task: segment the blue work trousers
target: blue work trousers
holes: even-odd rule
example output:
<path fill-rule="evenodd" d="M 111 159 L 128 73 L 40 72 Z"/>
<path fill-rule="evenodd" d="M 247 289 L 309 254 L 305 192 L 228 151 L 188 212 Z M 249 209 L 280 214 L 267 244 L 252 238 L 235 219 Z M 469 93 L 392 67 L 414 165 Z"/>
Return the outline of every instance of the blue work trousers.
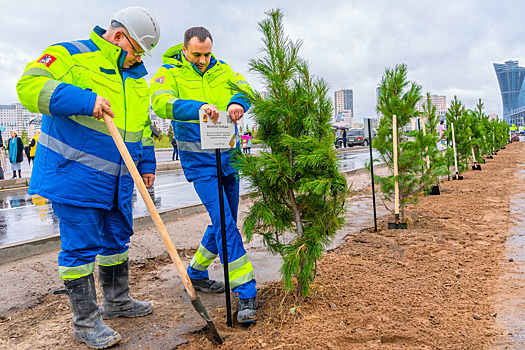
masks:
<path fill-rule="evenodd" d="M 239 200 L 239 182 L 233 174 L 228 176 L 223 176 L 224 207 L 225 219 L 230 286 L 233 292 L 239 293 L 239 298 L 244 299 L 252 298 L 257 294 L 253 268 L 244 248 L 242 238 L 237 226 L 237 219 Z M 205 251 L 209 260 L 204 265 L 194 264 L 195 258 L 187 269 L 190 278 L 197 279 L 209 278 L 207 267 L 218 253 L 222 264 L 223 260 L 221 225 L 218 185 L 218 177 L 212 176 L 193 180 L 194 187 L 208 213 L 212 223 L 207 228 L 202 239 L 199 251 Z M 201 268 L 199 270 L 193 267 Z"/>
<path fill-rule="evenodd" d="M 103 265 L 102 261 L 108 262 L 108 265 L 114 265 L 127 260 L 128 244 L 133 233 L 132 202 L 128 201 L 121 210 L 116 206 L 109 210 L 94 208 L 89 208 L 52 202 L 53 210 L 59 221 L 59 225 L 61 241 L 61 251 L 58 257 L 60 277 L 66 280 L 80 278 L 93 272 L 95 259 L 99 255 L 99 264 Z"/>

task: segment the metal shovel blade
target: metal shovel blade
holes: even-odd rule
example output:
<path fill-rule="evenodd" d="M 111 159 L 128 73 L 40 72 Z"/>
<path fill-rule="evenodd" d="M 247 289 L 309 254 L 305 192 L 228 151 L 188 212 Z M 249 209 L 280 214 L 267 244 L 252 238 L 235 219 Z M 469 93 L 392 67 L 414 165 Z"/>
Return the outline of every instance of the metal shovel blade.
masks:
<path fill-rule="evenodd" d="M 429 193 L 427 194 L 432 195 L 440 195 L 440 189 L 438 185 L 433 185 Z"/>
<path fill-rule="evenodd" d="M 203 318 L 207 323 L 207 325 L 208 329 L 211 334 L 211 335 L 219 344 L 223 343 L 222 339 L 218 333 L 217 329 L 216 329 L 214 324 L 209 317 L 205 308 L 201 302 L 198 296 L 195 298 L 197 299 L 191 300 L 191 302 L 195 309 Z"/>
<path fill-rule="evenodd" d="M 406 223 L 401 223 L 399 218 L 399 214 L 395 214 L 395 222 L 393 223 L 388 223 L 388 229 L 407 229 L 408 227 Z"/>
<path fill-rule="evenodd" d="M 388 229 L 406 229 L 408 228 L 406 223 L 388 223 Z"/>

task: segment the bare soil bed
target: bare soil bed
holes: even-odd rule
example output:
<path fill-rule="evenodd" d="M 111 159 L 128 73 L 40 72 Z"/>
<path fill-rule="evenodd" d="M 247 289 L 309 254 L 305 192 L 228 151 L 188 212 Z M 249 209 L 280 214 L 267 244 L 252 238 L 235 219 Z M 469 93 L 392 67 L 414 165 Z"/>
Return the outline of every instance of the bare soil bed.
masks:
<path fill-rule="evenodd" d="M 509 267 L 504 247 L 512 221 L 509 204 L 516 186 L 518 165 L 525 163 L 524 144 L 512 143 L 482 166 L 482 171 L 465 171 L 463 181 L 444 181 L 441 185 L 441 196 L 424 196 L 417 204 L 408 206 L 409 230 L 387 230 L 387 223 L 393 221 L 393 214 L 380 217 L 377 234 L 367 224 L 360 228 L 350 224 L 343 229 L 344 243 L 326 253 L 319 264 L 316 282 L 312 286 L 312 294 L 301 303 L 293 294 L 285 293 L 279 281 L 258 283 L 258 321 L 247 327 L 235 323 L 233 328 L 226 327 L 224 296 L 199 294 L 225 341 L 222 345 L 212 344 L 201 330 L 204 324 L 192 307 L 165 253 L 154 253 L 162 249 L 156 240 L 138 239 L 137 248 L 150 252 L 132 263 L 132 295 L 138 299 L 152 300 L 156 307 L 153 314 L 144 318 L 111 320 L 106 323 L 120 332 L 124 341 L 115 348 L 125 349 L 211 349 L 489 349 L 506 341 L 506 332 L 496 325 L 495 297 L 511 287 L 500 285 L 500 279 Z M 31 300 L 0 314 L 0 349 L 88 349 L 85 345 L 74 342 L 72 335 L 71 315 L 66 296 L 51 294 L 62 286 L 51 273 L 56 273 L 55 255 L 23 260 L 8 267 L 23 276 L 25 265 L 42 266 L 41 278 L 53 279 L 42 289 L 48 292 L 30 292 L 39 281 L 27 278 L 26 287 Z M 180 252 L 186 265 L 198 244 L 197 233 L 194 242 Z M 203 220 L 202 227 L 186 227 L 200 233 L 207 223 Z M 0 277 L 4 289 L 11 288 L 5 277 Z M 350 204 L 348 215 L 349 223 L 355 214 Z M 261 246 L 250 248 L 253 253 L 263 250 Z M 367 197 L 370 190 L 366 189 L 358 195 Z M 235 299 L 232 304 L 235 311 L 238 303 Z M 256 274 L 258 267 L 256 259 L 254 266 Z"/>

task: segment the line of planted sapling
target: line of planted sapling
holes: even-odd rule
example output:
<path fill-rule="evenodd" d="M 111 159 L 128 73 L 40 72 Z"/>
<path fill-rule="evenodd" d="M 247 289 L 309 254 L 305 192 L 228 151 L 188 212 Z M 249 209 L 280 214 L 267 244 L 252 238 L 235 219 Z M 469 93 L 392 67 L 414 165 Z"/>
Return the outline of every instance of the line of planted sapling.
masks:
<path fill-rule="evenodd" d="M 377 109 L 380 117 L 377 135 L 373 142 L 373 147 L 378 151 L 380 160 L 390 168 L 392 175 L 384 176 L 375 175 L 373 180 L 381 186 L 381 198 L 387 209 L 394 213 L 394 223 L 389 223 L 388 228 L 407 228 L 404 208 L 407 203 L 417 201 L 419 196 L 427 194 L 439 194 L 439 179 L 451 175 L 450 164 L 454 164 L 452 180 L 463 180 L 462 173 L 470 168 L 479 171 L 486 158 L 491 158 L 508 143 L 510 128 L 507 123 L 496 118 L 491 118 L 483 112 L 484 106 L 480 98 L 474 110 L 466 109 L 460 100 L 455 96 L 445 114 L 445 118 L 438 116 L 431 95 L 427 92 L 423 107 L 423 112 L 416 110 L 416 104 L 423 99 L 421 92 L 422 86 L 407 80 L 407 65 L 401 64 L 392 69 L 387 68 L 380 84 Z M 418 123 L 423 126 L 411 131 L 408 126 L 413 118 L 419 118 Z M 445 121 L 444 129 L 438 130 L 439 120 Z M 394 203 L 394 208 L 389 208 L 387 203 Z"/>

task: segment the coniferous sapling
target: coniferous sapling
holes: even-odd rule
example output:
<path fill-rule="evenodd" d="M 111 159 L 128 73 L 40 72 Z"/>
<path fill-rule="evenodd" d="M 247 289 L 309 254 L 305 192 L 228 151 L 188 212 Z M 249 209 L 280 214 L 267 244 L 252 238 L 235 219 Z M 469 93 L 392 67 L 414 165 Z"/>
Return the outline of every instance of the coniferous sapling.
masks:
<path fill-rule="evenodd" d="M 437 127 L 439 121 L 439 117 L 436 112 L 436 106 L 432 104 L 431 95 L 427 91 L 427 97 L 426 102 L 423 106 L 423 111 L 421 116 L 424 121 L 426 132 L 426 136 L 420 131 L 417 136 L 417 141 L 421 144 L 421 148 L 424 148 L 423 156 L 427 159 L 429 164 L 422 173 L 421 181 L 429 187 L 438 184 L 439 180 L 439 176 L 443 176 L 449 174 L 446 164 L 446 160 L 437 146 L 439 138 Z"/>
<path fill-rule="evenodd" d="M 294 290 L 294 276 L 297 280 L 297 293 L 303 296 L 309 295 L 310 285 L 315 279 L 317 261 L 338 230 L 344 224 L 345 202 L 348 190 L 345 177 L 340 173 L 340 166 L 334 146 L 334 135 L 331 130 L 332 110 L 331 99 L 328 95 L 329 87 L 325 81 L 311 76 L 307 62 L 298 56 L 301 41 L 294 42 L 284 33 L 282 13 L 278 9 L 267 12 L 267 18 L 258 24 L 262 35 L 264 57 L 250 60 L 250 70 L 260 77 L 266 90 L 264 95 L 257 92 L 250 98 L 252 105 L 251 113 L 258 126 L 257 135 L 264 147 L 258 156 L 239 155 L 236 162 L 241 176 L 251 183 L 253 203 L 242 226 L 249 241 L 255 233 L 262 235 L 264 243 L 272 253 L 281 255 L 283 259 L 281 270 L 286 290 Z"/>
<path fill-rule="evenodd" d="M 375 181 L 381 185 L 382 194 L 381 199 L 391 201 L 394 197 L 394 183 L 396 179 L 399 185 L 400 220 L 405 221 L 405 213 L 404 209 L 406 204 L 417 199 L 417 195 L 424 188 L 433 183 L 428 183 L 428 175 L 421 179 L 421 168 L 426 166 L 426 161 L 422 156 L 426 143 L 422 144 L 416 140 L 409 140 L 404 134 L 403 129 L 410 121 L 411 117 L 417 117 L 420 113 L 415 109 L 416 104 L 421 98 L 421 86 L 413 82 L 409 82 L 407 78 L 407 68 L 405 64 L 400 64 L 393 69 L 387 68 L 381 82 L 380 87 L 377 109 L 382 115 L 380 121 L 377 135 L 373 142 L 373 146 L 380 154 L 380 158 L 389 168 L 393 170 L 393 155 L 392 124 L 393 116 L 396 115 L 398 142 L 398 174 L 395 179 L 393 175 L 384 177 L 374 176 Z"/>
<path fill-rule="evenodd" d="M 447 130 L 444 134 L 449 142 L 449 146 L 446 153 L 448 164 L 454 164 L 454 154 L 452 146 L 452 135 L 451 124 L 454 123 L 454 128 L 458 167 L 459 174 L 468 167 L 468 158 L 471 157 L 471 151 L 468 136 L 472 136 L 469 126 L 469 120 L 467 116 L 467 111 L 460 100 L 459 101 L 455 95 L 450 106 L 447 110 L 446 115 Z"/>

